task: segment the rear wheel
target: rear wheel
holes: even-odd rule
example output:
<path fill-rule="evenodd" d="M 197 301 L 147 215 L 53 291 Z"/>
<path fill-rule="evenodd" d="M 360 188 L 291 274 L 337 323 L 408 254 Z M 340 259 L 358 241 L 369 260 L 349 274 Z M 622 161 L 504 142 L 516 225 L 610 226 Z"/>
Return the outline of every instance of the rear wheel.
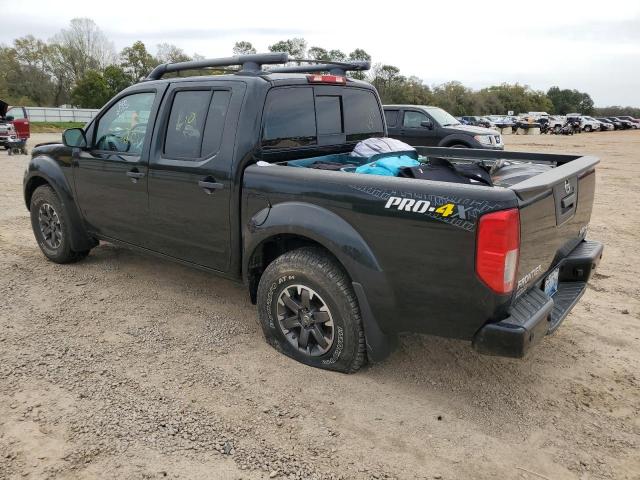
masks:
<path fill-rule="evenodd" d="M 356 372 L 365 361 L 364 334 L 358 304 L 349 279 L 345 272 L 328 254 L 317 248 L 305 247 L 284 254 L 271 263 L 265 270 L 260 280 L 257 295 L 260 321 L 267 341 L 279 351 L 305 364 L 315 367 L 349 373 Z"/>
<path fill-rule="evenodd" d="M 47 258 L 56 263 L 69 263 L 84 259 L 90 251 L 74 251 L 71 247 L 71 234 L 69 217 L 55 191 L 50 186 L 44 185 L 37 188 L 31 197 L 30 211 L 32 227 L 36 239 L 41 250 Z"/>
<path fill-rule="evenodd" d="M 592 131 L 592 126 L 590 125 L 586 125 L 584 129 L 586 133 L 587 132 L 588 133 Z"/>

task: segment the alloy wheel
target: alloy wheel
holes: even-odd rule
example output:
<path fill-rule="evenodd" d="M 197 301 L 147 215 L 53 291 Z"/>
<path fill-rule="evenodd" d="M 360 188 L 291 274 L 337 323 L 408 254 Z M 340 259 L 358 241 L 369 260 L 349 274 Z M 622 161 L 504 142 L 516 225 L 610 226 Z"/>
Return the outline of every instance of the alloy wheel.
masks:
<path fill-rule="evenodd" d="M 284 335 L 292 346 L 308 356 L 319 356 L 324 354 L 333 346 L 334 336 L 334 322 L 330 311 L 326 303 L 319 294 L 309 287 L 302 285 L 289 285 L 280 294 L 277 301 L 277 320 Z"/>
<path fill-rule="evenodd" d="M 59 217 L 53 206 L 48 203 L 43 203 L 40 207 L 38 213 L 38 219 L 39 225 L 44 241 L 48 247 L 55 250 L 55 249 L 59 248 L 62 242 L 62 230 Z"/>

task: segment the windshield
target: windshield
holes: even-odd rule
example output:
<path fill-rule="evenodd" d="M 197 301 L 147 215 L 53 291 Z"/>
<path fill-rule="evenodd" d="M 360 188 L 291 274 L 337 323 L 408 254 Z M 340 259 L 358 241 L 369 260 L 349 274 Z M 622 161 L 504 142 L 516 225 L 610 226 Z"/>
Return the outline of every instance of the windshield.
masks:
<path fill-rule="evenodd" d="M 439 108 L 428 108 L 427 111 L 433 118 L 436 122 L 442 126 L 460 125 L 460 122 L 454 117 L 447 112 Z"/>

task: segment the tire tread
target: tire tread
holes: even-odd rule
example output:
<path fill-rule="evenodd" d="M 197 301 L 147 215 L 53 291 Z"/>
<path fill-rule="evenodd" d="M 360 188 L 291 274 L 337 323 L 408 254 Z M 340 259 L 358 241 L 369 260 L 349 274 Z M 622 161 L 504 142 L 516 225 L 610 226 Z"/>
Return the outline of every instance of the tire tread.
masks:
<path fill-rule="evenodd" d="M 358 342 L 356 354 L 344 371 L 346 373 L 355 373 L 366 363 L 366 344 L 359 306 L 348 275 L 340 265 L 324 251 L 317 247 L 302 247 L 283 254 L 270 264 L 266 269 L 277 269 L 281 267 L 304 270 L 309 269 L 322 272 L 330 283 L 335 286 L 346 299 L 351 318 L 356 324 L 358 332 L 357 342 Z M 274 339 L 268 342 L 273 345 L 279 343 Z M 258 297 L 260 299 L 260 287 Z"/>

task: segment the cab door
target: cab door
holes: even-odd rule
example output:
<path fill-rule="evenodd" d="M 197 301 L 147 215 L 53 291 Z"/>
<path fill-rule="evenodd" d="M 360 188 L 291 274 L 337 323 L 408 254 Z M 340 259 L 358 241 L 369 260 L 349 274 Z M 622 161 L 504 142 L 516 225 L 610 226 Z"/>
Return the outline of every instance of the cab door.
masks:
<path fill-rule="evenodd" d="M 161 86 L 123 93 L 101 112 L 86 132 L 88 147 L 82 150 L 74 149 L 73 157 L 75 190 L 81 212 L 91 231 L 103 237 L 110 238 L 145 247 L 148 210 L 147 177 L 149 154 L 149 143 L 162 93 L 167 86 Z"/>
<path fill-rule="evenodd" d="M 162 108 L 162 115 L 154 134 L 150 160 L 148 181 L 149 201 L 148 236 L 150 249 L 178 259 L 223 272 L 228 271 L 230 259 L 230 215 L 239 215 L 238 211 L 230 212 L 230 200 L 233 193 L 233 181 L 231 173 L 235 144 L 237 122 L 245 89 L 243 82 L 204 81 L 172 84 L 167 91 Z"/>

